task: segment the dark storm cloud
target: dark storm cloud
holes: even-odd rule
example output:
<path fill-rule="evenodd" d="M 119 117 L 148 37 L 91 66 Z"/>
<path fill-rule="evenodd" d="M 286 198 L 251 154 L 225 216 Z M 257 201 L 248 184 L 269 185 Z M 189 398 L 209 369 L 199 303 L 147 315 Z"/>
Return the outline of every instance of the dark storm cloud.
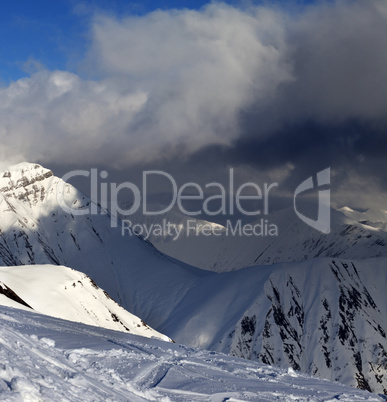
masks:
<path fill-rule="evenodd" d="M 235 142 L 233 148 L 228 150 L 224 155 L 226 160 L 230 160 L 235 164 L 251 164 L 260 169 L 268 169 L 282 165 L 290 164 L 294 167 L 292 176 L 295 181 L 304 176 L 310 175 L 329 166 L 336 170 L 345 169 L 350 169 L 362 174 L 372 176 L 376 179 L 385 179 L 383 174 L 387 169 L 387 144 L 386 137 L 387 123 L 376 128 L 372 123 L 355 121 L 350 121 L 339 124 L 324 124 L 308 121 L 285 127 L 265 138 L 249 138 L 241 139 Z"/>
<path fill-rule="evenodd" d="M 275 98 L 264 103 L 258 102 L 240 112 L 241 134 L 229 147 L 211 147 L 204 149 L 195 157 L 196 161 L 202 159 L 211 160 L 211 156 L 220 164 L 239 166 L 253 166 L 260 173 L 281 167 L 290 172 L 282 181 L 282 187 L 291 191 L 304 179 L 327 167 L 331 167 L 334 174 L 333 186 L 338 202 L 349 202 L 367 205 L 372 204 L 372 199 L 378 199 L 379 206 L 385 207 L 380 191 L 385 192 L 387 188 L 387 81 L 385 77 L 387 66 L 387 30 L 387 10 L 383 2 L 337 2 L 333 5 L 324 5 L 313 7 L 307 12 L 288 22 L 288 58 L 294 80 L 280 84 Z M 356 190 L 349 190 L 354 182 Z"/>

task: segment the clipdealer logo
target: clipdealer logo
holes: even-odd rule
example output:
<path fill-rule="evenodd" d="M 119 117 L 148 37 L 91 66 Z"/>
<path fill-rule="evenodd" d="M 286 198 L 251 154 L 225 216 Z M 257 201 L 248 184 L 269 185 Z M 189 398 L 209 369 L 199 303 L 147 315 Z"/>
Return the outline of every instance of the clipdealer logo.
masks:
<path fill-rule="evenodd" d="M 296 189 L 294 194 L 293 201 L 294 209 L 298 217 L 308 225 L 321 232 L 322 233 L 326 234 L 330 233 L 330 189 L 318 190 L 318 216 L 316 221 L 302 214 L 297 210 L 296 199 L 298 195 L 306 191 L 314 188 L 313 177 L 311 176 L 300 184 Z M 317 187 L 328 186 L 331 182 L 331 176 L 330 167 L 317 173 Z"/>
<path fill-rule="evenodd" d="M 136 233 L 147 239 L 153 236 L 171 236 L 174 241 L 181 235 L 212 236 L 228 235 L 235 236 L 278 236 L 278 226 L 268 220 L 270 193 L 273 188 L 278 187 L 278 183 L 264 183 L 263 187 L 253 182 L 247 182 L 235 187 L 234 178 L 234 170 L 230 168 L 226 186 L 217 182 L 212 182 L 202 186 L 194 182 L 188 182 L 179 187 L 171 175 L 163 171 L 152 170 L 143 172 L 141 189 L 132 182 L 114 183 L 108 183 L 101 180 L 107 179 L 109 173 L 96 169 L 71 171 L 62 177 L 57 186 L 57 199 L 60 206 L 63 210 L 74 215 L 92 215 L 105 214 L 110 217 L 111 227 L 116 228 L 120 223 L 123 235 L 127 233 Z M 265 217 L 252 224 L 243 224 L 240 219 L 235 222 L 227 220 L 226 227 L 210 223 L 198 225 L 194 219 L 188 220 L 185 228 L 160 218 L 160 223 L 153 223 L 149 225 L 126 219 L 138 211 L 144 216 L 161 215 L 168 213 L 171 209 L 176 207 L 184 216 L 195 217 L 205 214 L 209 216 L 222 215 L 232 216 L 236 213 L 246 216 L 256 216 Z M 298 186 L 294 194 L 293 201 L 294 209 L 298 217 L 308 225 L 323 233 L 330 233 L 330 190 L 326 189 L 319 191 L 318 210 L 318 219 L 314 220 L 300 213 L 296 204 L 296 198 L 302 193 L 313 188 L 313 178 L 309 177 Z M 165 208 L 155 211 L 149 208 L 148 201 L 148 180 L 151 175 L 162 177 L 170 182 L 172 200 Z M 68 195 L 69 191 L 67 180 L 79 176 L 90 178 L 91 203 L 84 205 L 74 202 L 72 197 Z M 124 190 L 131 192 L 133 200 L 128 209 L 124 209 L 118 205 L 119 193 Z M 317 173 L 317 187 L 330 184 L 330 168 Z M 202 207 L 195 210 L 188 210 L 183 206 L 184 202 L 193 200 Z M 260 208 L 253 210 L 246 210 L 243 201 L 254 201 Z M 214 209 L 210 207 L 212 201 L 217 201 L 218 208 Z"/>

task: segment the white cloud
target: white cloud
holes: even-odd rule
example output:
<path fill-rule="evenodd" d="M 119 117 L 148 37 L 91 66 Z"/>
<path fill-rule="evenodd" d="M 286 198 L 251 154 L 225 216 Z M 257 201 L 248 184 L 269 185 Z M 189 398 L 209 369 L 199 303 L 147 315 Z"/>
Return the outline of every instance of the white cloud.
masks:
<path fill-rule="evenodd" d="M 16 143 L 21 144 L 21 153 L 28 159 L 37 159 L 49 162 L 57 160 L 95 162 L 104 157 L 107 164 L 126 165 L 141 161 L 167 157 L 177 152 L 184 156 L 208 144 L 228 144 L 240 135 L 238 117 L 241 110 L 258 100 L 265 101 L 274 95 L 279 84 L 292 78 L 283 56 L 285 52 L 284 35 L 279 15 L 263 8 L 250 14 L 222 4 L 213 4 L 199 11 L 184 11 L 157 12 L 141 17 L 129 17 L 121 20 L 101 15 L 95 18 L 92 30 L 92 44 L 88 59 L 94 71 L 104 74 L 105 78 L 98 81 L 85 81 L 73 73 L 41 71 L 0 90 L 0 116 L 3 131 Z"/>
<path fill-rule="evenodd" d="M 60 71 L 43 71 L 33 75 L 29 78 L 19 80 L 13 83 L 9 87 L 0 89 L 0 108 L 1 136 L 4 140 L 3 161 L 9 159 L 13 162 L 16 158 L 27 160 L 42 160 L 48 162 L 62 162 L 75 163 L 81 161 L 88 163 L 95 163 L 103 154 L 104 148 L 109 146 L 110 138 L 113 144 L 122 141 L 127 127 L 135 115 L 143 106 L 147 98 L 146 94 L 140 91 L 129 93 L 120 92 L 110 85 L 108 80 L 97 82 L 81 80 L 76 74 Z M 12 156 L 7 158 L 7 154 Z"/>
<path fill-rule="evenodd" d="M 186 11 L 156 12 L 141 18 L 131 17 L 120 20 L 104 17 L 96 18 L 93 29 L 93 41 L 90 58 L 106 75 L 118 75 L 132 86 L 146 91 L 149 95 L 148 101 L 131 128 L 131 136 L 155 141 L 146 152 L 151 158 L 161 151 L 154 146 L 168 146 L 170 153 L 176 147 L 179 151 L 192 152 L 204 145 L 220 143 L 227 144 L 240 135 L 238 119 L 240 111 L 247 107 L 255 100 L 265 101 L 275 95 L 278 85 L 290 79 L 289 67 L 284 61 L 285 48 L 283 31 L 279 15 L 265 9 L 257 9 L 251 14 L 220 4 L 213 4 L 200 11 Z M 140 144 L 145 149 L 148 144 Z"/>

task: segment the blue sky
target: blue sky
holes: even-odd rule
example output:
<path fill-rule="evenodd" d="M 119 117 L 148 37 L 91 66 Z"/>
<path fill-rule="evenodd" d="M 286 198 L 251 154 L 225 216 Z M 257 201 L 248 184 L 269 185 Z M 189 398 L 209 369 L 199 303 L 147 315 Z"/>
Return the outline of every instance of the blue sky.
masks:
<path fill-rule="evenodd" d="M 187 8 L 192 9 L 197 9 L 210 2 L 203 0 L 190 0 L 186 1 L 170 0 L 131 2 L 119 0 L 95 0 L 84 2 L 79 2 L 71 0 L 19 0 L 15 2 L 3 2 L 1 6 L 0 21 L 0 34 L 2 39 L 0 43 L 0 84 L 5 85 L 12 81 L 29 75 L 40 65 L 50 70 L 60 69 L 70 71 L 77 71 L 87 46 L 88 34 L 90 19 L 94 12 L 100 11 L 117 15 L 126 15 L 131 14 L 142 15 L 157 9 Z M 229 4 L 243 4 L 245 3 L 233 0 L 225 0 Z M 313 0 L 298 0 L 297 3 L 312 4 Z M 296 3 L 296 1 L 282 1 L 277 3 Z"/>
<path fill-rule="evenodd" d="M 27 74 L 29 69 L 24 64 L 30 59 L 41 63 L 50 69 L 65 68 L 69 61 L 68 57 L 72 42 L 81 43 L 82 27 L 77 17 L 73 14 L 71 3 L 66 1 L 32 1 L 24 0 L 16 2 L 4 2 L 1 7 L 0 22 L 0 34 L 2 38 L 0 45 L 0 79 L 4 82 L 17 79 Z"/>
<path fill-rule="evenodd" d="M 40 63 L 49 70 L 58 69 L 73 71 L 77 69 L 77 65 L 82 58 L 88 37 L 89 20 L 92 14 L 97 11 L 102 11 L 119 15 L 132 14 L 143 14 L 159 8 L 165 9 L 181 7 L 182 2 L 170 0 L 153 2 L 149 1 L 143 1 L 139 2 L 95 0 L 82 3 L 70 0 L 20 0 L 16 2 L 2 2 L 0 17 L 0 34 L 2 39 L 0 43 L 0 81 L 4 84 L 27 75 L 34 70 L 34 62 Z M 200 8 L 206 1 L 184 1 L 185 8 Z"/>

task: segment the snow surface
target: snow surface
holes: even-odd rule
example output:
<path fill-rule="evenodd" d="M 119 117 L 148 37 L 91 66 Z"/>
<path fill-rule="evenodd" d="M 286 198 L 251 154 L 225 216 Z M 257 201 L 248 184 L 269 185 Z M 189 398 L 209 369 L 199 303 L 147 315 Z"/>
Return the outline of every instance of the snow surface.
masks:
<path fill-rule="evenodd" d="M 2 289 L 10 289 L 26 304 L 34 311 L 55 317 L 130 333 L 148 337 L 156 337 L 170 342 L 168 337 L 162 335 L 145 324 L 141 319 L 126 311 L 115 302 L 86 275 L 67 267 L 48 265 L 34 265 L 35 266 L 0 267 L 0 304 L 27 309 L 28 307 L 5 295 Z"/>
<path fill-rule="evenodd" d="M 62 320 L 8 307 L 0 306 L 0 400 L 5 401 L 153 401 L 302 401 L 376 401 L 387 400 L 385 396 L 372 394 L 335 383 L 314 378 L 294 372 L 244 360 L 217 353 L 194 349 L 179 345 Z"/>

